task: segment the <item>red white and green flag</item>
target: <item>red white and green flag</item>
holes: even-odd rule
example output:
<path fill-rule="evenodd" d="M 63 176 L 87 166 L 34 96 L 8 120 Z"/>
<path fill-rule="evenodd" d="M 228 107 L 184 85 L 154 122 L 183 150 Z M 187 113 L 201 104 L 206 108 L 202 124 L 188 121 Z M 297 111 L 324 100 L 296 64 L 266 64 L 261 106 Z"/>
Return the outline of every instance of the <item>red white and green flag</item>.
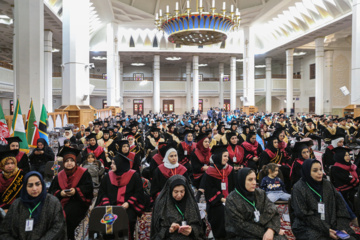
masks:
<path fill-rule="evenodd" d="M 29 152 L 29 148 L 27 142 L 26 136 L 23 119 L 21 111 L 20 104 L 19 100 L 17 100 L 16 107 L 14 113 L 11 130 L 10 131 L 10 136 L 12 137 L 16 136 L 18 137 L 23 141 L 19 143 L 20 145 L 20 151 L 27 153 Z"/>
<path fill-rule="evenodd" d="M 7 124 L 3 110 L 1 104 L 0 105 L 0 144 L 7 144 L 6 138 L 10 136 L 9 130 L 7 126 Z"/>
<path fill-rule="evenodd" d="M 33 106 L 33 101 L 31 100 L 30 106 L 27 117 L 26 126 L 26 134 L 27 142 L 29 147 L 36 148 L 37 144 L 37 140 L 41 137 L 39 137 L 38 124 L 37 124 L 35 112 Z"/>

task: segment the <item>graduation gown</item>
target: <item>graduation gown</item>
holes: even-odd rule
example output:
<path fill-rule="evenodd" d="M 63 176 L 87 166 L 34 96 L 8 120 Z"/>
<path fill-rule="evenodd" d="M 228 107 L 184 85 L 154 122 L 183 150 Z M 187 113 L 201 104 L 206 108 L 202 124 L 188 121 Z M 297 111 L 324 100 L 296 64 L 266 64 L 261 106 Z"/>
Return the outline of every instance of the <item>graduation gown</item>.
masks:
<path fill-rule="evenodd" d="M 215 238 L 226 238 L 224 206 L 221 201 L 222 198 L 227 198 L 230 192 L 235 188 L 234 175 L 234 171 L 232 166 L 228 165 L 221 171 L 221 175 L 219 174 L 214 166 L 210 166 L 204 175 L 201 182 L 201 186 L 205 191 L 206 206 L 206 210 L 208 215 L 208 220 L 210 224 Z M 224 182 L 226 185 L 226 190 L 222 190 L 221 186 Z"/>
<path fill-rule="evenodd" d="M 153 174 L 153 177 L 151 185 L 150 194 L 153 200 L 155 200 L 165 185 L 166 181 L 172 176 L 177 175 L 181 175 L 185 177 L 189 182 L 189 176 L 187 172 L 187 170 L 184 166 L 180 164 L 177 168 L 173 169 L 169 169 L 164 166 L 164 164 L 160 164 L 155 170 Z"/>
<path fill-rule="evenodd" d="M 160 153 L 156 153 L 158 154 L 155 154 L 153 158 L 151 158 L 150 163 L 149 170 L 150 168 L 150 174 L 151 180 L 156 169 L 159 165 L 163 164 L 163 155 L 162 157 Z"/>
<path fill-rule="evenodd" d="M 295 186 L 294 185 L 301 177 L 301 173 L 302 165 L 304 161 L 304 159 L 296 158 L 293 163 L 292 166 L 290 174 L 291 184 L 291 186 Z"/>
<path fill-rule="evenodd" d="M 84 149 L 82 153 L 83 161 L 86 160 L 87 155 L 90 153 L 94 153 L 95 156 L 97 160 L 99 160 L 104 166 L 106 170 L 109 170 L 111 163 L 109 163 L 106 159 L 106 157 L 105 152 L 103 147 L 99 146 L 94 150 L 91 150 L 89 145 L 88 147 Z"/>
<path fill-rule="evenodd" d="M 238 145 L 236 145 L 234 149 L 230 146 L 232 145 L 228 145 L 227 148 L 228 154 L 229 152 L 229 157 L 228 164 L 232 166 L 240 166 L 244 164 L 244 148 Z"/>
<path fill-rule="evenodd" d="M 329 174 L 330 166 L 332 166 L 336 163 L 335 162 L 334 158 L 335 152 L 334 148 L 335 149 L 332 145 L 328 145 L 326 149 L 324 154 L 322 156 L 322 161 L 324 169 L 324 171 L 328 174 Z"/>
<path fill-rule="evenodd" d="M 245 160 L 244 162 L 244 166 L 249 167 L 253 169 L 257 172 L 258 167 L 259 163 L 259 159 L 257 162 L 253 161 L 253 158 L 256 157 L 260 157 L 262 150 L 263 152 L 261 145 L 256 142 L 256 140 L 254 144 L 250 144 L 250 143 L 246 141 L 241 144 L 241 145 L 244 149 L 244 156 Z"/>
<path fill-rule="evenodd" d="M 191 146 L 190 146 L 184 141 L 178 145 L 178 149 L 177 154 L 178 152 L 178 157 L 179 161 L 178 162 L 184 166 L 191 172 L 190 157 L 190 156 L 196 147 L 196 143 L 193 142 Z"/>
<path fill-rule="evenodd" d="M 210 154 L 206 157 L 202 155 L 201 151 L 199 149 L 195 148 L 190 157 L 192 169 L 193 177 L 194 178 L 193 185 L 198 189 L 201 181 L 201 179 L 205 171 L 203 167 L 206 166 L 208 166 L 210 163 Z"/>
<path fill-rule="evenodd" d="M 130 169 L 132 169 L 139 173 L 140 173 L 140 167 L 141 161 L 140 156 L 136 154 L 133 152 L 129 152 L 129 153 L 126 157 L 130 159 L 131 160 L 133 161 L 130 161 Z"/>
<path fill-rule="evenodd" d="M 143 186 L 142 181 L 139 174 L 134 170 L 130 169 L 130 170 L 118 177 L 113 171 L 109 171 L 109 174 L 105 175 L 101 182 L 99 190 L 97 199 L 95 205 L 98 206 L 105 206 L 109 205 L 116 206 L 120 206 L 126 202 L 129 204 L 129 208 L 125 210 L 128 214 L 130 233 L 134 232 L 136 221 L 138 216 L 141 216 L 145 208 L 145 198 L 143 190 Z M 132 240 L 132 233 L 130 237 Z"/>
<path fill-rule="evenodd" d="M 87 169 L 81 167 L 77 167 L 77 170 L 69 177 L 66 175 L 65 170 L 60 171 L 58 175 L 54 178 L 52 182 L 48 192 L 52 194 L 57 197 L 60 201 L 64 211 L 66 220 L 68 238 L 73 239 L 74 237 L 74 232 L 76 228 L 83 219 L 84 218 L 93 198 L 93 185 L 91 176 L 87 170 Z M 61 196 L 61 190 L 73 188 L 75 189 L 75 195 L 71 196 L 70 198 Z"/>
<path fill-rule="evenodd" d="M 22 170 L 24 174 L 24 175 L 30 171 L 30 167 L 28 158 L 27 154 L 21 151 L 19 151 L 19 152 L 16 156 L 17 164 L 18 168 Z"/>
<path fill-rule="evenodd" d="M 327 127 L 323 129 L 324 137 L 324 142 L 327 144 L 331 144 L 331 142 L 334 135 L 335 137 L 336 131 L 337 126 L 336 128 L 335 124 L 332 128 L 328 127 Z"/>
<path fill-rule="evenodd" d="M 3 174 L 1 172 L 0 175 L 0 208 L 7 209 L 9 209 L 11 205 L 14 201 L 19 195 L 21 188 L 22 190 L 23 184 L 23 180 L 24 176 L 23 171 L 19 169 L 17 173 L 13 176 L 8 179 L 5 179 Z"/>

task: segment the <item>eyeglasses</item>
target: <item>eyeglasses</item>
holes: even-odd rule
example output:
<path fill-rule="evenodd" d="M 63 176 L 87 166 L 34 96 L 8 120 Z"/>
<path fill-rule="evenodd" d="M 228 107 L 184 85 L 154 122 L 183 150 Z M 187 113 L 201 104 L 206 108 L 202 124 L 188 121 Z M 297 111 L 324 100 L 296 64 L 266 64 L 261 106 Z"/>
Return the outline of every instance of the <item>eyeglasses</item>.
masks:
<path fill-rule="evenodd" d="M 28 188 L 32 188 L 34 185 L 35 184 L 35 186 L 39 187 L 40 185 L 41 187 L 41 181 L 39 181 L 35 183 L 29 183 L 27 185 Z"/>

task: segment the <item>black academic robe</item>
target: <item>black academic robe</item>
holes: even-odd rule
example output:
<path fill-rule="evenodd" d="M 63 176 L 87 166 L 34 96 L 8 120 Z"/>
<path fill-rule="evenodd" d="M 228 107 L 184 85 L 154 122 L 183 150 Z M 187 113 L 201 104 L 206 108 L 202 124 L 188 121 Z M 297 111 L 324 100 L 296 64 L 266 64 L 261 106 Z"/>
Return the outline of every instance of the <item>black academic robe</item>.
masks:
<path fill-rule="evenodd" d="M 116 206 L 120 206 L 126 202 L 129 204 L 129 208 L 126 211 L 128 215 L 130 231 L 130 236 L 134 232 L 136 221 L 138 216 L 141 216 L 145 208 L 145 198 L 143 190 L 143 186 L 142 181 L 140 176 L 135 170 L 130 170 L 118 177 L 112 170 L 109 174 L 105 175 L 102 180 L 100 185 L 97 199 L 95 205 L 98 206 L 105 206 L 109 205 Z"/>
<path fill-rule="evenodd" d="M 177 150 L 178 155 L 179 163 L 186 167 L 190 173 L 191 175 L 192 168 L 191 170 L 190 157 L 192 153 L 196 147 L 196 143 L 193 142 L 191 146 L 190 146 L 185 142 L 181 142 L 178 146 L 178 152 Z"/>
<path fill-rule="evenodd" d="M 48 161 L 54 161 L 55 157 L 55 155 L 53 151 L 50 147 L 44 147 L 43 149 L 39 149 L 35 148 L 30 155 L 29 158 L 31 166 L 31 170 L 37 171 L 41 173 L 44 177 L 45 166 Z M 34 153 L 37 150 L 45 151 L 43 152 L 45 153 L 37 155 Z"/>
<path fill-rule="evenodd" d="M 58 175 L 54 178 L 48 191 L 59 199 L 62 205 L 65 215 L 67 227 L 67 233 L 69 239 L 74 239 L 74 232 L 79 223 L 83 220 L 90 205 L 93 197 L 93 185 L 91 176 L 86 168 L 78 167 L 71 177 L 67 177 L 65 170 L 60 171 Z M 75 195 L 71 196 L 70 198 L 61 196 L 61 191 L 69 188 L 75 188 Z"/>
<path fill-rule="evenodd" d="M 201 180 L 201 179 L 205 171 L 203 167 L 206 166 L 210 165 L 210 155 L 206 157 L 203 156 L 200 151 L 196 148 L 191 154 L 190 158 L 193 176 L 193 184 L 198 190 Z"/>
<path fill-rule="evenodd" d="M 200 188 L 203 188 L 205 191 L 206 207 L 206 211 L 208 215 L 208 220 L 211 226 L 213 234 L 215 238 L 226 238 L 225 223 L 224 205 L 221 201 L 222 198 L 226 198 L 230 192 L 234 190 L 235 186 L 234 177 L 234 169 L 230 166 L 228 164 L 224 171 L 226 176 L 224 180 L 222 180 L 222 177 L 218 174 L 216 169 L 212 166 L 208 168 L 201 181 Z M 222 190 L 221 186 L 222 182 L 226 182 L 226 190 Z"/>
<path fill-rule="evenodd" d="M 324 154 L 322 156 L 322 161 L 324 169 L 324 171 L 327 173 L 325 174 L 329 174 L 330 166 L 333 166 L 335 163 L 334 157 L 335 151 L 333 146 L 331 145 L 329 145 L 326 149 Z"/>
<path fill-rule="evenodd" d="M 19 151 L 19 152 L 16 156 L 17 164 L 18 168 L 22 170 L 24 174 L 28 173 L 30 170 L 29 160 L 27 154 L 21 151 Z"/>
<path fill-rule="evenodd" d="M 293 163 L 292 166 L 290 174 L 291 184 L 291 186 L 295 186 L 294 185 L 301 177 L 301 173 L 302 165 L 304 161 L 304 159 L 296 158 Z"/>
<path fill-rule="evenodd" d="M 257 172 L 258 170 L 258 168 L 260 158 L 257 162 L 253 160 L 256 156 L 257 157 L 259 158 L 263 150 L 262 149 L 261 145 L 256 142 L 255 143 L 255 144 L 257 147 L 252 146 L 249 142 L 245 141 L 246 142 L 243 142 L 241 146 L 244 148 L 244 166 L 251 168 Z"/>

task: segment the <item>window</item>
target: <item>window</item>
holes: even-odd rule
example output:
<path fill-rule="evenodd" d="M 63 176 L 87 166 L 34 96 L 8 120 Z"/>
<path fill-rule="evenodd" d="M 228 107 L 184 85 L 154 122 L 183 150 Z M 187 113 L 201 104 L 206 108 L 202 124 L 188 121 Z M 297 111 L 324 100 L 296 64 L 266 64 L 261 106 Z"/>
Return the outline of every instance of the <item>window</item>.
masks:
<path fill-rule="evenodd" d="M 315 64 L 310 64 L 310 80 L 317 78 L 316 77 L 316 75 Z"/>

